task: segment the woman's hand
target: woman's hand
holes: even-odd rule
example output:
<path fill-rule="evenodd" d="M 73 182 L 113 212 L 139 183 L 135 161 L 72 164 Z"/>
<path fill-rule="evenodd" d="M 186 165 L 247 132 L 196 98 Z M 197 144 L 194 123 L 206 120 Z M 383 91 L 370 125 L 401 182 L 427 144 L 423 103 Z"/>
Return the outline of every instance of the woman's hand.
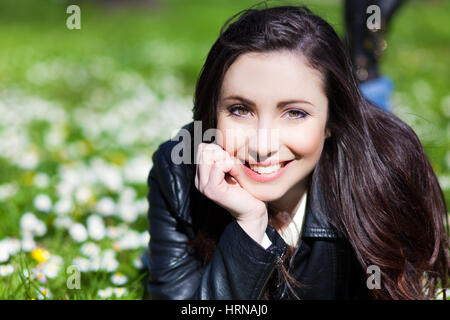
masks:
<path fill-rule="evenodd" d="M 198 148 L 197 159 L 197 168 L 195 180 L 195 186 L 204 195 L 224 208 L 232 214 L 243 229 L 257 242 L 261 244 L 268 222 L 268 217 L 266 204 L 262 201 L 254 197 L 247 191 L 240 186 L 236 179 L 239 174 L 238 166 L 241 165 L 239 160 L 231 156 L 217 144 L 211 143 L 212 144 L 201 143 Z"/>

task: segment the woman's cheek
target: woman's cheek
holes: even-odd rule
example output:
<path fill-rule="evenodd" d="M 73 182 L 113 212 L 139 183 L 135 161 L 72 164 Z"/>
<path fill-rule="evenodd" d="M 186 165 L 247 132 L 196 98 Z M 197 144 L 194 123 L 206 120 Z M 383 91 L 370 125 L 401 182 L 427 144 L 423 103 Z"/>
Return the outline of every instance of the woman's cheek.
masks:
<path fill-rule="evenodd" d="M 227 126 L 226 123 L 219 126 L 218 127 L 219 134 L 216 136 L 218 137 L 217 142 L 220 146 L 232 156 L 236 156 L 239 150 L 245 145 L 246 141 L 245 131 L 241 128 L 234 126 Z"/>
<path fill-rule="evenodd" d="M 294 153 L 303 157 L 316 154 L 321 152 L 323 144 L 324 138 L 323 134 L 321 134 L 321 131 L 316 128 L 303 128 L 305 129 L 300 129 L 295 132 L 288 133 L 285 137 L 286 137 L 285 142 Z"/>

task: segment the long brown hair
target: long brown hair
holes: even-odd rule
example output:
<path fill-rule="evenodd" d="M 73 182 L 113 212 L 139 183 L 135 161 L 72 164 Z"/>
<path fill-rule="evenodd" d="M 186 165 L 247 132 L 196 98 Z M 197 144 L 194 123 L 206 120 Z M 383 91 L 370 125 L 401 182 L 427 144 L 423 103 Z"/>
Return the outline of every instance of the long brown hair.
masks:
<path fill-rule="evenodd" d="M 304 56 L 312 67 L 320 71 L 323 76 L 325 90 L 329 103 L 327 126 L 332 136 L 327 138 L 320 158 L 311 175 L 310 184 L 321 184 L 326 191 L 320 204 L 322 212 L 330 212 L 334 214 L 330 222 L 344 234 L 353 248 L 359 262 L 364 270 L 371 265 L 378 265 L 381 271 L 381 290 L 370 290 L 371 297 L 377 299 L 427 299 L 435 296 L 439 278 L 442 287 L 446 288 L 449 274 L 448 237 L 444 229 L 444 219 L 447 215 L 445 199 L 435 174 L 417 136 L 411 128 L 397 117 L 371 104 L 361 95 L 346 48 L 328 23 L 303 6 L 281 6 L 261 9 L 250 8 L 240 12 L 229 19 L 220 30 L 220 35 L 210 50 L 197 82 L 194 100 L 194 120 L 202 121 L 202 131 L 216 127 L 216 107 L 224 74 L 237 57 L 244 53 L 288 50 Z M 207 263 L 211 257 L 218 239 L 199 231 L 193 243 Z M 269 212 L 271 226 L 283 224 L 283 215 Z M 223 224 L 215 230 L 222 230 L 227 219 L 223 219 L 215 224 Z M 284 277 L 287 283 L 295 280 L 286 273 Z M 265 297 L 271 297 L 267 291 Z"/>

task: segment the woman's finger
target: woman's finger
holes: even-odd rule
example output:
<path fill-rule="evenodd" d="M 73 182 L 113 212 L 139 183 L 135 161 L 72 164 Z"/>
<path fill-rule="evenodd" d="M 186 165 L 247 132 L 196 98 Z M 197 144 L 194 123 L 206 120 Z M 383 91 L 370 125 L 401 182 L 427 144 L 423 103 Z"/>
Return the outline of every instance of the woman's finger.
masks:
<path fill-rule="evenodd" d="M 225 178 L 225 174 L 231 170 L 233 165 L 234 165 L 231 159 L 227 159 L 223 160 L 220 159 L 215 162 L 211 169 L 210 174 L 208 181 L 208 186 L 212 187 L 216 187 L 220 186 L 223 182 L 227 182 L 223 179 Z"/>
<path fill-rule="evenodd" d="M 224 153 L 227 153 L 217 145 L 213 144 L 200 143 L 198 151 L 198 156 L 197 173 L 196 171 L 197 178 L 197 182 L 196 184 L 198 189 L 202 192 L 208 182 L 210 174 L 211 169 L 215 162 L 216 161 L 224 158 Z"/>
<path fill-rule="evenodd" d="M 203 192 L 204 188 L 208 181 L 210 169 L 211 169 L 211 165 L 207 164 L 210 162 L 209 157 L 209 153 L 205 151 L 205 147 L 206 147 L 204 143 L 203 143 L 199 145 L 198 154 L 198 159 L 196 175 L 197 180 L 196 185 L 197 189 L 201 192 Z"/>

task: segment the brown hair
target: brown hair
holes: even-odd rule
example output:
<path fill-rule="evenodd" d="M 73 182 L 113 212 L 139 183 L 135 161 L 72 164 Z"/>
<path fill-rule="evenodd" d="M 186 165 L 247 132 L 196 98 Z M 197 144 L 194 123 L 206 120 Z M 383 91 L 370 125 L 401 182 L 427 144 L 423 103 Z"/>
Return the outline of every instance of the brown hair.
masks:
<path fill-rule="evenodd" d="M 434 297 L 439 279 L 442 287 L 446 288 L 449 274 L 448 237 L 444 229 L 444 217 L 448 216 L 444 197 L 435 174 L 417 136 L 410 127 L 394 115 L 372 105 L 361 95 L 347 52 L 338 36 L 328 23 L 304 7 L 282 6 L 261 9 L 247 9 L 230 18 L 220 30 L 220 36 L 211 48 L 197 82 L 193 108 L 194 120 L 202 121 L 203 131 L 217 126 L 216 112 L 217 102 L 224 74 L 237 57 L 244 53 L 289 50 L 304 56 L 312 67 L 323 74 L 325 91 L 329 102 L 329 117 L 327 123 L 331 136 L 325 142 L 321 156 L 311 175 L 310 183 L 323 185 L 322 190 L 328 190 L 320 204 L 322 212 L 334 212 L 331 223 L 344 233 L 352 247 L 359 262 L 364 270 L 370 265 L 380 266 L 382 282 L 380 290 L 371 290 L 372 299 L 421 299 Z M 206 262 L 212 257 L 217 239 L 200 230 L 193 242 L 195 249 L 208 248 L 200 253 Z M 283 214 L 270 212 L 270 225 L 275 226 L 282 224 Z M 205 230 L 216 224 L 215 231 L 223 230 L 226 219 L 204 223 Z M 284 278 L 287 284 L 294 281 L 284 269 Z M 292 247 L 284 261 L 293 253 Z M 238 20 L 227 26 L 238 15 Z M 270 297 L 270 292 L 266 292 L 265 298 Z"/>

